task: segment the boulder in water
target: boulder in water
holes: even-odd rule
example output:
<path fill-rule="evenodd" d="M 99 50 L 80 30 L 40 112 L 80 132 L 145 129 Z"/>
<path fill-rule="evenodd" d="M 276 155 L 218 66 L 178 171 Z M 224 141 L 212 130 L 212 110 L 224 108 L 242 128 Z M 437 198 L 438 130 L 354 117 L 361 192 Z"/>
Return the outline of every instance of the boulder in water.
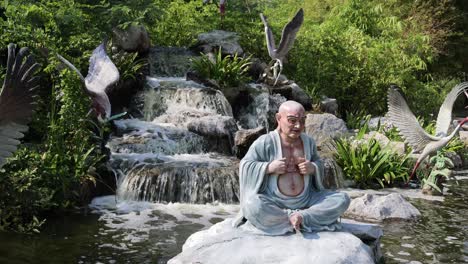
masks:
<path fill-rule="evenodd" d="M 406 220 L 413 220 L 419 218 L 421 215 L 419 211 L 412 205 L 400 194 L 395 193 L 382 196 L 371 194 L 366 194 L 361 197 L 353 199 L 348 209 L 345 213 L 345 216 L 360 219 L 371 221 L 381 222 L 385 220 L 395 219 Z"/>
<path fill-rule="evenodd" d="M 268 236 L 256 234 L 239 228 L 233 228 L 231 223 L 232 219 L 228 219 L 213 226 L 209 229 L 195 233 L 188 238 L 183 247 L 183 252 L 167 262 L 170 264 L 187 263 L 302 263 L 374 263 L 373 251 L 357 237 L 350 233 L 344 232 L 325 232 L 293 234 L 278 236 Z"/>

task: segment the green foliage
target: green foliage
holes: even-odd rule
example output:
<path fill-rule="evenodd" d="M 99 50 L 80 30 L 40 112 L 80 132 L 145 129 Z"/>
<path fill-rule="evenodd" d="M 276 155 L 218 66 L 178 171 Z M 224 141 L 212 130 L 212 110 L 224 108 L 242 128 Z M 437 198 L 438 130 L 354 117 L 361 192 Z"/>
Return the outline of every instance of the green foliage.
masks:
<path fill-rule="evenodd" d="M 42 65 L 42 81 L 39 93 L 37 112 L 30 125 L 30 130 L 37 138 L 25 137 L 35 143 L 17 152 L 5 166 L 0 178 L 2 193 L 1 213 L 0 217 L 2 228 L 25 232 L 36 232 L 44 220 L 45 213 L 51 210 L 63 210 L 79 204 L 81 200 L 80 185 L 94 182 L 93 168 L 104 158 L 100 148 L 96 148 L 96 143 L 92 132 L 86 122 L 90 101 L 83 91 L 82 85 L 75 73 L 63 74 L 58 73 L 55 54 L 57 52 L 71 59 L 76 66 L 86 65 L 90 54 L 100 41 L 101 30 L 88 26 L 100 21 L 96 14 L 91 15 L 90 6 L 72 1 L 16 1 L 14 2 L 3 2 L 4 16 L 0 22 L 3 32 L 0 44 L 3 48 L 10 42 L 30 47 L 36 58 Z"/>
<path fill-rule="evenodd" d="M 365 111 L 361 109 L 361 110 L 352 111 L 346 113 L 346 123 L 348 128 L 353 129 L 358 129 L 362 127 L 362 126 L 370 121 L 371 115 L 365 113 Z"/>
<path fill-rule="evenodd" d="M 381 187 L 390 186 L 396 183 L 406 181 L 408 177 L 409 165 L 408 155 L 404 156 L 399 155 L 386 148 L 382 148 L 375 139 L 372 138 L 368 141 L 362 140 L 354 141 L 351 139 L 335 139 L 336 151 L 335 157 L 338 165 L 342 168 L 345 176 L 355 181 L 360 188 L 376 187 L 377 183 Z"/>
<path fill-rule="evenodd" d="M 106 23 L 107 23 L 109 27 L 104 29 L 110 30 L 114 27 L 125 29 L 134 24 L 153 25 L 158 23 L 158 16 L 162 11 L 163 6 L 152 0 L 143 0 L 121 1 L 110 0 L 112 1 L 101 1 L 101 5 L 93 5 L 91 8 L 95 10 L 98 9 L 100 14 L 109 19 Z"/>
<path fill-rule="evenodd" d="M 50 102 L 47 117 L 43 122 L 47 123 L 45 140 L 28 148 L 23 148 L 14 155 L 5 166 L 0 175 L 0 187 L 2 194 L 0 224 L 2 229 L 10 229 L 22 232 L 36 232 L 45 219 L 39 220 L 45 212 L 52 210 L 63 210 L 79 204 L 83 195 L 80 191 L 80 186 L 88 183 L 95 184 L 94 170 L 97 165 L 104 160 L 104 156 L 95 139 L 87 121 L 88 117 L 86 115 L 89 109 L 89 101 L 83 93 L 82 84 L 75 75 L 67 70 L 68 74 L 51 75 L 52 81 L 55 85 L 51 97 L 55 99 Z"/>
<path fill-rule="evenodd" d="M 397 141 L 402 142 L 404 141 L 402 137 L 401 137 L 397 128 L 393 126 L 391 128 L 386 130 L 382 129 L 382 127 L 378 130 L 381 132 L 390 140 L 393 141 Z"/>
<path fill-rule="evenodd" d="M 429 175 L 423 178 L 421 181 L 423 185 L 423 188 L 425 188 L 425 185 L 429 186 L 440 193 L 442 193 L 440 186 L 441 178 L 448 179 L 451 177 L 451 173 L 450 168 L 453 168 L 454 166 L 453 162 L 449 158 L 444 155 L 444 153 L 439 151 L 435 156 L 431 157 L 430 162 L 433 166 L 433 167 Z"/>
<path fill-rule="evenodd" d="M 210 31 L 216 28 L 219 20 L 216 8 L 214 5 L 203 5 L 201 1 L 195 1 L 176 0 L 172 1 L 152 1 L 159 6 L 158 17 L 158 22 L 149 27 L 149 31 L 154 38 L 156 44 L 163 46 L 189 46 L 194 44 L 197 36 L 201 33 Z"/>
<path fill-rule="evenodd" d="M 202 77 L 206 79 L 211 79 L 217 81 L 221 87 L 235 87 L 248 80 L 247 73 L 250 63 L 250 56 L 246 58 L 237 57 L 237 53 L 233 56 L 230 55 L 223 57 L 220 48 L 215 58 L 213 59 L 208 56 L 203 54 L 200 58 L 192 60 L 194 70 Z"/>
<path fill-rule="evenodd" d="M 410 99 L 411 108 L 421 115 L 428 115 L 434 112 L 434 105 L 439 106 L 443 94 L 437 80 L 442 77 L 429 74 L 429 67 L 435 60 L 441 49 L 440 45 L 435 45 L 434 38 L 443 39 L 450 35 L 452 31 L 447 25 L 438 23 L 453 16 L 452 12 L 446 12 L 446 17 L 441 17 L 441 11 L 448 7 L 434 3 L 435 8 L 429 5 L 422 5 L 418 2 L 373 0 L 369 1 L 356 0 L 344 1 L 313 1 L 285 1 L 271 5 L 265 12 L 272 24 L 273 32 L 281 32 L 281 28 L 299 7 L 303 7 L 305 11 L 305 18 L 294 47 L 290 52 L 289 63 L 285 65 L 285 75 L 302 85 L 313 86 L 329 97 L 337 98 L 340 114 L 356 110 L 363 110 L 367 113 L 379 115 L 386 111 L 386 94 L 389 84 L 395 83 L 402 87 Z M 415 17 L 425 17 L 433 12 L 432 19 L 415 21 Z M 275 38 L 279 39 L 278 33 Z"/>
<path fill-rule="evenodd" d="M 435 135 L 436 125 L 436 121 L 434 120 L 430 120 L 428 121 L 421 117 L 419 117 L 417 118 L 419 122 L 423 128 L 427 133 L 431 135 Z"/>
<path fill-rule="evenodd" d="M 313 107 L 315 108 L 319 108 L 320 106 L 322 96 L 321 95 L 316 87 L 304 86 L 300 88 L 302 88 L 310 97 L 312 102 Z M 320 109 L 316 109 L 318 110 Z"/>
<path fill-rule="evenodd" d="M 44 185 L 44 181 L 49 179 L 41 177 L 44 176 L 40 170 L 42 161 L 41 155 L 37 151 L 33 151 L 23 148 L 16 152 L 16 153 L 2 169 L 0 172 L 0 230 L 16 230 L 27 233 L 36 232 L 45 220 L 38 220 L 39 213 L 53 206 L 52 198 L 54 194 L 54 190 Z"/>
<path fill-rule="evenodd" d="M 138 76 L 142 74 L 142 70 L 148 65 L 147 59 L 143 58 L 138 58 L 138 53 L 119 52 L 111 55 L 113 61 L 119 71 L 120 77 L 120 81 L 129 80 L 137 80 Z"/>
<path fill-rule="evenodd" d="M 440 150 L 441 153 L 444 154 L 448 152 L 455 152 L 461 154 L 466 151 L 467 147 L 463 141 L 458 137 L 454 137 L 449 143 Z"/>

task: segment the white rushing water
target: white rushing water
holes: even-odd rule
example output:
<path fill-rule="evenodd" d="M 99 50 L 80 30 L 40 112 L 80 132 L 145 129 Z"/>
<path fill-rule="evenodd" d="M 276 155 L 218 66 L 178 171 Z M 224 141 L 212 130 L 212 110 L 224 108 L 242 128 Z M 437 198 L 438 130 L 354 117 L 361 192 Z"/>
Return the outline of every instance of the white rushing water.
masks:
<path fill-rule="evenodd" d="M 119 246 L 123 246 L 127 247 L 134 243 L 142 242 L 150 238 L 151 234 L 155 232 L 165 232 L 166 237 L 157 243 L 175 244 L 178 234 L 177 226 L 181 224 L 197 225 L 189 231 L 192 232 L 194 228 L 200 230 L 210 227 L 215 223 L 227 218 L 235 216 L 239 209 L 239 205 L 217 203 L 209 204 L 197 204 L 171 203 L 166 204 L 158 203 L 131 201 L 119 201 L 115 195 L 95 198 L 89 205 L 93 212 L 100 215 L 99 221 L 102 221 L 107 228 L 101 230 L 102 235 L 108 234 L 114 232 L 120 232 Z"/>

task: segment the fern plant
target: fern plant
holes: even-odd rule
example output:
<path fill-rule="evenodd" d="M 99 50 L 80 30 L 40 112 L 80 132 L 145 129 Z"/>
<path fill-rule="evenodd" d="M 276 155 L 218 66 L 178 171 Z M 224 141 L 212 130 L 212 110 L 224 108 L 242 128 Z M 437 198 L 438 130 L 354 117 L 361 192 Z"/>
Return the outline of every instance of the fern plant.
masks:
<path fill-rule="evenodd" d="M 223 57 L 220 48 L 214 59 L 204 54 L 198 59 L 193 59 L 192 61 L 194 70 L 203 78 L 215 80 L 221 88 L 230 87 L 235 87 L 248 80 L 247 72 L 251 63 L 251 56 L 244 58 L 240 57 L 236 54 L 233 56 L 230 55 Z"/>
<path fill-rule="evenodd" d="M 126 80 L 136 80 L 139 74 L 142 74 L 142 70 L 147 64 L 147 60 L 143 58 L 137 58 L 138 53 L 118 52 L 120 53 L 112 54 L 112 58 L 116 66 L 119 70 L 121 80 L 125 81 Z"/>
<path fill-rule="evenodd" d="M 356 110 L 358 111 L 346 112 L 346 123 L 348 128 L 353 129 L 357 129 L 363 126 L 363 124 L 367 123 L 370 121 L 371 115 L 367 114 L 366 114 L 364 110 Z"/>
<path fill-rule="evenodd" d="M 354 141 L 351 139 L 338 139 L 334 141 L 336 149 L 335 158 L 338 164 L 343 170 L 344 174 L 349 178 L 355 181 L 360 188 L 374 187 L 378 184 L 382 189 L 386 186 L 393 185 L 398 182 L 404 182 L 408 179 L 409 165 L 409 155 L 400 155 L 394 152 L 390 149 L 386 147 L 382 148 L 376 139 L 372 138 L 368 141 Z M 361 132 L 367 129 L 365 125 L 358 134 L 357 139 L 362 139 L 363 133 Z"/>

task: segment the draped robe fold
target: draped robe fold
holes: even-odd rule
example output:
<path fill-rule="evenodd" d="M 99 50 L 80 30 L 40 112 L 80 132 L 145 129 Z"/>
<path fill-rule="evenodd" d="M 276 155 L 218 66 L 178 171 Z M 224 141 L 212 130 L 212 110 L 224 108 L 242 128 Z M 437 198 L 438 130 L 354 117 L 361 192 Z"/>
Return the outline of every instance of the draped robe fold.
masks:
<path fill-rule="evenodd" d="M 314 140 L 302 132 L 301 136 L 306 160 L 312 161 L 316 169 L 314 175 L 304 175 L 310 178 L 304 181 L 305 185 L 302 193 L 296 197 L 283 195 L 271 189 L 271 181 L 276 179 L 279 175 L 267 175 L 266 171 L 268 164 L 274 160 L 282 158 L 282 151 L 280 134 L 275 130 L 258 138 L 251 146 L 245 157 L 241 160 L 239 169 L 240 195 L 240 211 L 237 217 L 233 222 L 234 226 L 240 226 L 245 221 L 262 233 L 273 235 L 280 235 L 294 230 L 289 221 L 289 216 L 297 211 L 303 218 L 301 230 L 306 231 L 335 230 L 341 228 L 337 220 L 349 206 L 350 200 L 346 194 L 325 190 L 322 183 L 324 171 Z M 276 177 L 271 179 L 268 177 Z"/>

